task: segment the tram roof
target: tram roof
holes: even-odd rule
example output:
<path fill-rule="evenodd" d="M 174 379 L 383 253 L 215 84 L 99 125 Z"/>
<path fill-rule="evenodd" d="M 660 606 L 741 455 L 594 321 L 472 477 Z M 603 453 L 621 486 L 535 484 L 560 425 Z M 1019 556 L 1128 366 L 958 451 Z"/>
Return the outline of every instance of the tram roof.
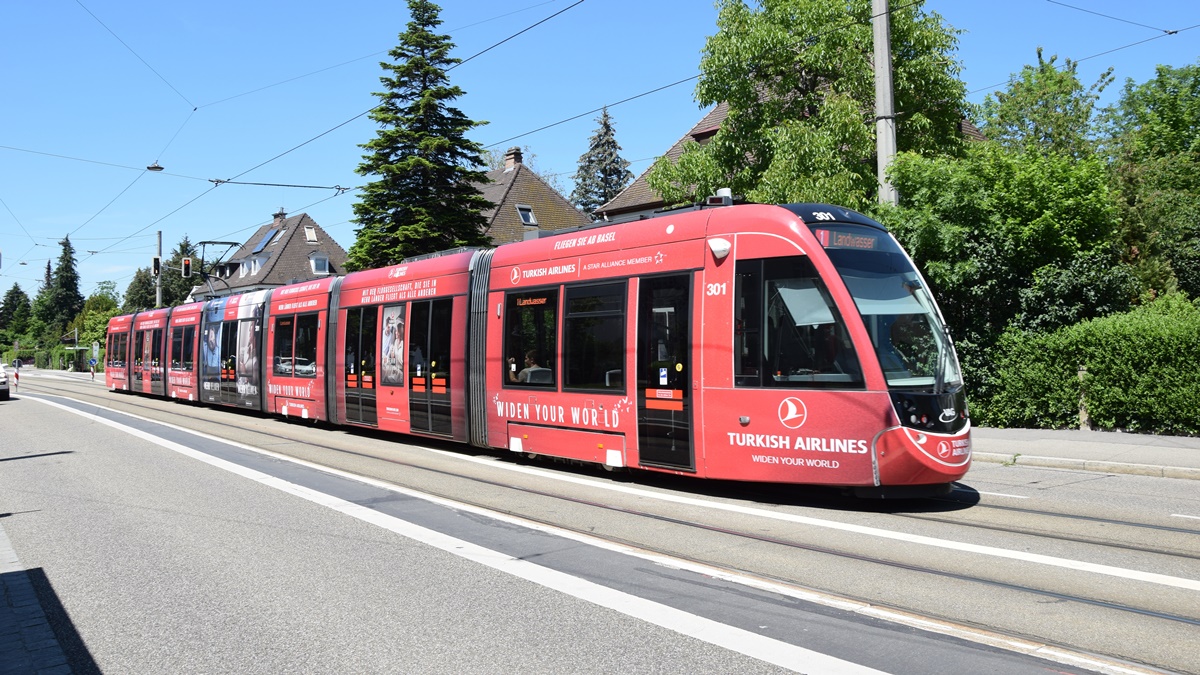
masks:
<path fill-rule="evenodd" d="M 847 222 L 869 226 L 886 231 L 886 227 L 880 223 L 854 210 L 836 205 L 821 203 L 795 203 L 779 205 L 798 216 L 808 225 L 820 224 L 823 220 L 814 214 L 821 213 L 832 213 L 836 218 L 836 222 Z"/>

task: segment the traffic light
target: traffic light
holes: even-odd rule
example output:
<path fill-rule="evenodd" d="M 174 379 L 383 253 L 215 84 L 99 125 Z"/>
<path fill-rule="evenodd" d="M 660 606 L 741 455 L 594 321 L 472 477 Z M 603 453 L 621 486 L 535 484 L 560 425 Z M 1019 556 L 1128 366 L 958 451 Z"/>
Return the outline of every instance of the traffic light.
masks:
<path fill-rule="evenodd" d="M 183 257 L 182 260 L 182 275 L 184 278 L 188 278 L 192 275 L 191 268 L 191 262 L 192 262 L 190 257 Z"/>
<path fill-rule="evenodd" d="M 160 258 L 161 257 L 155 256 L 152 259 L 152 276 L 157 278 L 160 274 L 160 267 L 161 263 Z"/>

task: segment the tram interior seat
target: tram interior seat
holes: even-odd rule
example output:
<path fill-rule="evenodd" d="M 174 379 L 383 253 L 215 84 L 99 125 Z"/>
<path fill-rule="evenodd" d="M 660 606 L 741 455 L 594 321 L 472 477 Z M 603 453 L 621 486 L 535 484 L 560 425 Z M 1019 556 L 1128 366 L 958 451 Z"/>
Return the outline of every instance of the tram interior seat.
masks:
<path fill-rule="evenodd" d="M 528 375 L 528 383 L 533 384 L 553 384 L 553 375 L 551 369 L 538 367 L 540 368 L 530 368 Z"/>

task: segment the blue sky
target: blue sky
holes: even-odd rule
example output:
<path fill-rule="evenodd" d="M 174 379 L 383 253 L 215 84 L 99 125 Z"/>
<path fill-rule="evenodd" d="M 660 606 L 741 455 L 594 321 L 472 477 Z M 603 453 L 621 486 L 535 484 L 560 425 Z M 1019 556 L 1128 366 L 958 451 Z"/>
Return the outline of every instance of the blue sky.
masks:
<path fill-rule="evenodd" d="M 136 0 L 43 0 L 2 3 L 0 16 L 0 295 L 16 283 L 33 296 L 48 260 L 57 261 L 62 236 L 71 235 L 85 296 L 107 279 L 123 293 L 137 267 L 148 266 L 161 229 L 165 254 L 182 239 L 243 241 L 282 206 L 291 216 L 306 211 L 346 249 L 354 242 L 353 191 L 340 194 L 332 186 L 355 187 L 365 181 L 353 171 L 376 127 L 362 114 L 375 105 L 381 71 L 378 65 L 408 22 L 407 4 L 399 0 L 352 0 L 334 5 L 303 0 L 210 0 L 201 4 Z M 450 80 L 467 92 L 457 104 L 469 118 L 489 121 L 472 138 L 498 153 L 513 145 L 528 146 L 526 161 L 570 191 L 571 177 L 597 123 L 595 110 L 608 103 L 624 155 L 638 174 L 694 124 L 703 112 L 693 99 L 694 81 L 668 86 L 696 75 L 704 39 L 715 31 L 716 10 L 708 0 L 516 0 L 442 0 L 443 27 L 464 59 L 560 11 L 556 16 L 452 71 Z M 973 0 L 928 0 L 924 6 L 963 32 L 957 56 L 974 103 L 1036 58 L 1036 50 L 1080 60 L 1081 81 L 1089 85 L 1105 68 L 1114 67 L 1117 80 L 1102 100 L 1113 103 L 1126 77 L 1141 82 L 1153 77 L 1156 64 L 1183 66 L 1197 63 L 1200 56 L 1200 4 L 1192 0 L 1102 0 L 977 2 Z M 212 183 L 235 178 L 239 181 L 325 188 L 291 188 Z M 144 168 L 157 161 L 166 170 L 153 174 Z M 544 131 L 528 132 L 578 116 Z"/>

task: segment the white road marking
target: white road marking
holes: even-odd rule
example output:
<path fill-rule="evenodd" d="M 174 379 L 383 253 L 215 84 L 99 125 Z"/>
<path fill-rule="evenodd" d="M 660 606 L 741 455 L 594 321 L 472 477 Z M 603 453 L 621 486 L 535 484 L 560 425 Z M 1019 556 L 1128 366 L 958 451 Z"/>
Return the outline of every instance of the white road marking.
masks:
<path fill-rule="evenodd" d="M 550 479 L 633 495 L 644 498 L 724 511 L 806 525 L 947 549 L 1106 575 L 1200 592 L 1200 580 L 1189 579 L 1038 554 L 954 541 L 786 513 L 782 513 L 751 507 L 708 501 L 690 497 L 655 492 L 631 486 L 603 483 L 575 476 L 556 474 L 531 467 L 503 463 L 430 448 L 430 451 L 512 471 L 531 474 Z"/>
<path fill-rule="evenodd" d="M 1028 499 L 1028 496 L 1013 495 L 1004 493 L 999 493 L 979 491 L 974 491 L 978 494 L 983 495 L 1003 497 L 1017 499 Z M 960 490 L 956 489 L 955 491 L 958 491 L 969 492 L 965 490 Z"/>
<path fill-rule="evenodd" d="M 32 399 L 56 407 L 229 472 L 340 512 L 408 538 L 511 575 L 621 613 L 774 665 L 797 671 L 829 673 L 835 675 L 887 675 L 883 672 L 714 621 L 538 565 L 437 532 L 379 512 L 204 453 L 108 419 L 40 398 Z M 169 427 L 258 452 L 256 448 L 165 424 Z M 323 466 L 300 462 L 327 471 Z"/>
<path fill-rule="evenodd" d="M 1200 516 L 1189 515 L 1183 514 L 1171 514 L 1172 517 L 1177 517 L 1191 519 L 1195 519 L 1200 520 Z"/>

